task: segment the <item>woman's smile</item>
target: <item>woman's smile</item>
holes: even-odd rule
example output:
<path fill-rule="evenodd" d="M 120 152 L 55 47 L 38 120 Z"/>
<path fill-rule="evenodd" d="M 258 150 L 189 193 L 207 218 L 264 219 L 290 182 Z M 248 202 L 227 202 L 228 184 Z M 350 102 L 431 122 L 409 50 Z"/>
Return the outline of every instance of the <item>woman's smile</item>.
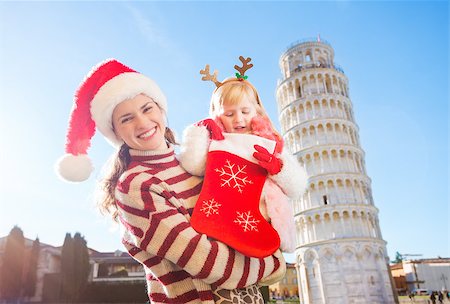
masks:
<path fill-rule="evenodd" d="M 155 134 L 156 130 L 156 125 L 155 127 L 149 130 L 144 133 L 143 133 L 140 135 L 138 135 L 138 138 L 146 140 L 148 139 Z"/>

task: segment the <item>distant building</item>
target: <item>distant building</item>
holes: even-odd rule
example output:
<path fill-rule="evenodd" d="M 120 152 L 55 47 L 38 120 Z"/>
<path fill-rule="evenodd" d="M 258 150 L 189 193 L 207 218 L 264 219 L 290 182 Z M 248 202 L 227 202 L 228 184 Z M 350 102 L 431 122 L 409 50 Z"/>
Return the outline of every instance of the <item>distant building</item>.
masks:
<path fill-rule="evenodd" d="M 89 277 L 89 281 L 95 283 L 106 283 L 119 284 L 121 283 L 145 285 L 145 274 L 141 265 L 126 253 L 121 251 L 101 253 L 89 248 L 89 252 L 91 268 L 91 273 Z M 54 280 L 61 271 L 61 252 L 62 246 L 56 247 L 44 243 L 40 243 L 40 249 L 37 269 L 36 288 L 35 295 L 27 300 L 29 302 L 43 302 L 45 295 L 45 290 L 52 289 L 54 285 Z M 7 237 L 0 237 L 0 269 L 5 248 Z M 25 256 L 30 252 L 33 244 L 33 240 L 25 238 Z"/>
<path fill-rule="evenodd" d="M 391 272 L 394 279 L 397 290 L 403 293 L 408 293 L 418 289 L 425 289 L 431 291 L 450 290 L 450 258 L 436 258 L 434 259 L 429 259 L 407 260 L 397 264 L 391 265 Z"/>
<path fill-rule="evenodd" d="M 287 268 L 285 277 L 280 281 L 276 283 L 269 286 L 269 294 L 272 299 L 280 299 L 297 298 L 299 297 L 298 282 L 297 272 L 295 266 L 295 264 L 287 263 Z"/>
<path fill-rule="evenodd" d="M 61 268 L 61 247 L 55 247 L 44 243 L 40 243 L 40 249 L 38 263 L 37 267 L 36 290 L 35 295 L 27 300 L 31 302 L 40 302 L 42 301 L 44 286 L 44 277 L 48 274 L 59 273 Z M 7 237 L 2 237 L 0 240 L 0 269 L 1 267 L 2 259 L 5 249 Z M 29 255 L 34 241 L 29 239 L 25 238 L 25 256 Z M 1 299 L 1 293 L 0 296 Z"/>
<path fill-rule="evenodd" d="M 390 265 L 391 272 L 394 282 L 395 287 L 397 291 L 398 295 L 405 295 L 409 294 L 408 289 L 406 282 L 405 275 L 402 263 L 398 263 L 396 264 Z"/>
<path fill-rule="evenodd" d="M 106 282 L 129 281 L 133 281 L 146 282 L 144 269 L 141 264 L 134 260 L 128 253 L 117 250 L 118 251 L 105 253 L 97 252 L 90 254 L 90 262 L 92 266 L 91 279 L 94 282 L 98 282 L 102 281 Z"/>

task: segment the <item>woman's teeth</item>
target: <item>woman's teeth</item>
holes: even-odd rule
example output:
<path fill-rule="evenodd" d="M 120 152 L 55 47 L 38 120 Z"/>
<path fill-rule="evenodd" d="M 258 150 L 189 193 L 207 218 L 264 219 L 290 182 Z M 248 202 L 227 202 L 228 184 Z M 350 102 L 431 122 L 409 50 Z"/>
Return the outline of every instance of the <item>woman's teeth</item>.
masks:
<path fill-rule="evenodd" d="M 148 131 L 143 134 L 139 135 L 138 137 L 142 139 L 145 139 L 151 136 L 156 132 L 156 128 L 152 128 L 152 129 Z"/>

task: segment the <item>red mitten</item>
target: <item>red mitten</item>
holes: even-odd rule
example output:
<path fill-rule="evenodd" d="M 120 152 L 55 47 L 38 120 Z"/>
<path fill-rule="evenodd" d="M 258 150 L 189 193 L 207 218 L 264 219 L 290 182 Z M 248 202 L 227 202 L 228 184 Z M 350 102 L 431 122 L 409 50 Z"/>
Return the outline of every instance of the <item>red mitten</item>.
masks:
<path fill-rule="evenodd" d="M 275 156 L 275 154 L 271 154 L 267 149 L 263 147 L 258 145 L 254 145 L 256 152 L 253 153 L 253 157 L 258 160 L 259 165 L 264 168 L 272 175 L 276 174 L 280 172 L 282 167 L 282 160 Z"/>
<path fill-rule="evenodd" d="M 252 135 L 224 133 L 225 140 L 219 141 L 212 141 L 209 149 L 203 186 L 192 215 L 191 222 L 192 227 L 199 232 L 219 240 L 247 256 L 256 257 L 265 257 L 270 255 L 280 247 L 280 238 L 272 226 L 264 219 L 259 210 L 259 205 L 262 188 L 266 179 L 267 171 L 258 164 L 256 159 L 252 158 L 253 145 L 257 144 L 264 146 L 273 151 L 275 147 L 275 142 L 264 138 Z"/>
<path fill-rule="evenodd" d="M 200 121 L 195 124 L 195 125 L 200 126 L 205 126 L 210 133 L 210 138 L 213 140 L 223 140 L 224 138 L 221 128 L 219 127 L 215 121 L 209 118 Z"/>

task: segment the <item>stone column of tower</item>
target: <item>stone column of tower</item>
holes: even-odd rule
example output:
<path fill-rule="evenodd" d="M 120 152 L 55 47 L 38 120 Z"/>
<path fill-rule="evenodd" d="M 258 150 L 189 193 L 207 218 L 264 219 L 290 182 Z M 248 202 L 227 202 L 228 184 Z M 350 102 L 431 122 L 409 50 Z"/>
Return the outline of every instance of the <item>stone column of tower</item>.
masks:
<path fill-rule="evenodd" d="M 371 190 L 371 181 L 366 172 L 364 154 L 360 144 L 358 128 L 354 118 L 349 92 L 348 80 L 343 70 L 334 63 L 334 51 L 328 42 L 311 40 L 294 44 L 281 57 L 279 62 L 282 73 L 282 78 L 277 85 L 277 100 L 282 133 L 287 146 L 305 168 L 308 174 L 308 188 L 304 196 L 294 203 L 295 217 L 297 228 L 297 242 L 296 257 L 301 303 L 328 303 L 332 304 L 365 303 L 396 303 L 397 299 L 393 292 L 386 248 L 386 244 L 381 235 L 378 218 L 378 210 L 374 205 Z"/>

